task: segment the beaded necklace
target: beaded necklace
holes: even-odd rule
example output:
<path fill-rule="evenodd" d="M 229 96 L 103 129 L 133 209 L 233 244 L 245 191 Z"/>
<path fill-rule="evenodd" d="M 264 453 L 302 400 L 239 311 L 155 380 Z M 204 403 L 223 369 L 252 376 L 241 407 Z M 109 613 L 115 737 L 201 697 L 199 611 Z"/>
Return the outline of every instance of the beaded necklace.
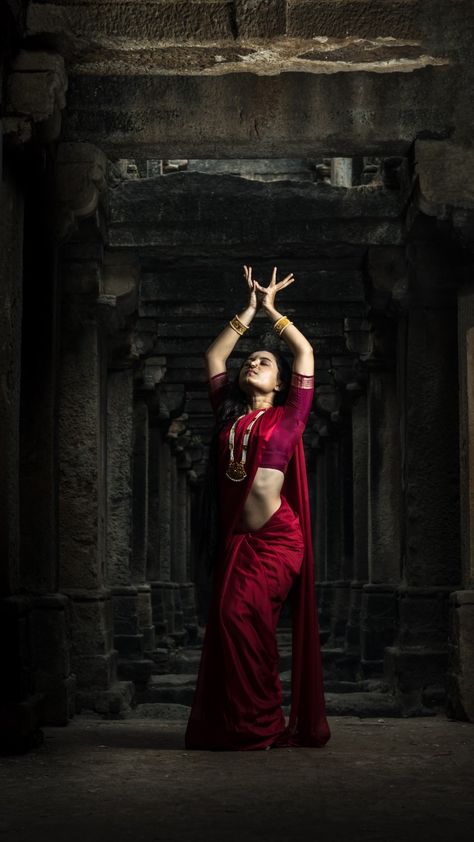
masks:
<path fill-rule="evenodd" d="M 233 481 L 242 481 L 247 475 L 245 470 L 246 454 L 251 430 L 256 420 L 267 410 L 264 409 L 259 411 L 250 423 L 247 428 L 244 435 L 242 450 L 242 456 L 240 461 L 234 459 L 234 449 L 235 429 L 239 420 L 244 417 L 246 413 L 239 416 L 234 422 L 229 434 L 229 443 L 230 459 L 228 467 L 226 471 L 226 476 Z"/>

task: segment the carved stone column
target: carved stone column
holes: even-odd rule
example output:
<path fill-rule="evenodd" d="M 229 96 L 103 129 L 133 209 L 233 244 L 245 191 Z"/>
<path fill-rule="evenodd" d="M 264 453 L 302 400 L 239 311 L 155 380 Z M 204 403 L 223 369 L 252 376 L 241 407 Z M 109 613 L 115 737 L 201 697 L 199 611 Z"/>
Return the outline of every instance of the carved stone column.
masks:
<path fill-rule="evenodd" d="M 158 544 L 159 524 L 158 512 L 159 490 L 157 485 L 158 471 L 156 444 L 156 435 L 161 435 L 155 424 L 156 406 L 158 402 L 157 387 L 165 375 L 166 369 L 166 358 L 152 356 L 141 360 L 141 364 L 136 376 L 134 420 L 134 460 L 133 483 L 134 488 L 132 574 L 137 593 L 138 603 L 138 624 L 144 640 L 144 650 L 146 658 L 156 662 L 156 631 L 159 635 L 163 631 L 155 626 L 153 596 L 150 580 L 154 580 L 158 563 L 156 553 Z M 140 356 L 153 348 L 154 337 L 141 329 L 139 335 L 134 337 L 134 347 Z"/>
<path fill-rule="evenodd" d="M 404 522 L 402 584 L 399 589 L 399 628 L 395 645 L 386 651 L 386 669 L 404 711 L 408 713 L 423 712 L 426 706 L 441 703 L 445 691 L 448 656 L 447 644 L 449 594 L 458 587 L 460 579 L 459 515 L 459 468 L 456 310 L 451 262 L 446 251 L 438 247 L 435 225 L 424 219 L 422 233 L 414 235 L 408 253 L 411 269 L 411 294 L 404 323 L 403 340 L 400 344 L 399 368 L 403 371 L 404 389 L 402 395 L 403 496 Z"/>
<path fill-rule="evenodd" d="M 47 226 L 48 181 L 55 149 L 42 147 L 42 141 L 54 141 L 58 136 L 66 82 L 63 59 L 58 54 L 20 50 L 2 72 L 2 114 L 0 125 L 0 272 L 3 304 L 0 308 L 0 429 L 0 474 L 2 478 L 0 496 L 0 555 L 2 559 L 0 590 L 1 638 L 8 644 L 8 658 L 4 660 L 4 691 L 0 704 L 0 742 L 17 750 L 37 744 L 40 724 L 66 724 L 74 711 L 75 678 L 70 665 L 68 617 L 68 600 L 57 592 L 56 563 L 56 503 L 54 395 L 56 355 L 55 243 Z M 1 15 L 3 28 L 0 38 L 5 48 L 21 42 L 23 17 L 19 8 L 7 6 Z M 21 161 L 21 178 L 13 171 L 16 153 Z M 31 327 L 40 324 L 39 343 Z"/>
<path fill-rule="evenodd" d="M 368 437 L 367 396 L 364 391 L 352 407 L 352 445 L 353 467 L 353 578 L 351 582 L 351 590 L 349 612 L 349 617 L 346 629 L 346 651 L 360 655 L 361 647 L 361 623 L 363 587 L 368 581 Z"/>
<path fill-rule="evenodd" d="M 367 406 L 368 436 L 368 584 L 363 585 L 361 616 L 361 664 L 367 674 L 382 672 L 383 668 L 385 647 L 392 643 L 396 632 L 396 603 L 395 592 L 400 580 L 400 531 L 401 527 L 400 492 L 400 455 L 399 412 L 395 373 L 374 367 L 369 374 Z"/>
<path fill-rule="evenodd" d="M 176 516 L 177 520 L 176 546 L 175 550 L 176 579 L 179 583 L 183 616 L 183 625 L 189 642 L 196 642 L 198 635 L 198 625 L 196 613 L 196 587 L 191 577 L 191 538 L 190 534 L 191 522 L 191 510 L 190 473 L 193 463 L 191 454 L 185 445 L 181 444 L 178 438 L 177 445 L 178 488 Z"/>
<path fill-rule="evenodd" d="M 450 235 L 457 251 L 451 250 L 449 267 L 445 267 L 446 276 L 458 284 L 457 319 L 459 380 L 460 484 L 460 553 L 461 557 L 460 586 L 450 594 L 447 685 L 448 693 L 448 714 L 456 718 L 474 721 L 474 462 L 474 286 L 472 281 L 474 259 L 474 201 L 472 191 L 472 181 L 474 170 L 474 153 L 472 147 L 462 147 L 451 141 L 417 141 L 415 152 L 418 185 L 417 204 L 424 214 L 442 220 L 442 227 L 451 226 Z M 444 396 L 444 413 L 449 408 L 453 413 L 456 401 L 453 391 L 456 385 L 455 370 L 453 362 L 450 383 L 443 382 L 448 388 L 448 394 Z M 445 564 L 451 566 L 455 577 L 457 572 L 456 541 L 450 549 L 445 544 Z M 454 493 L 454 476 L 442 477 L 445 494 Z M 445 515 L 440 524 L 443 533 L 451 527 L 451 518 Z M 442 416 L 440 442 L 445 433 L 445 420 Z M 458 254 L 458 264 L 453 259 L 453 252 Z M 444 366 L 441 375 L 447 377 Z M 456 517 L 456 504 L 452 514 Z"/>
<path fill-rule="evenodd" d="M 172 444 L 174 440 L 172 416 L 177 417 L 182 409 L 184 398 L 183 387 L 162 383 L 159 388 L 159 407 L 156 419 L 159 425 L 152 438 L 152 449 L 154 462 L 152 469 L 154 476 L 152 487 L 154 514 L 158 514 L 158 528 L 154 527 L 154 539 L 156 543 L 152 550 L 153 554 L 151 561 L 153 570 L 149 569 L 149 578 L 152 591 L 153 619 L 157 633 L 165 645 L 172 645 L 183 640 L 181 597 L 179 584 L 172 579 L 173 536 L 174 531 L 173 476 L 173 459 Z"/>
<path fill-rule="evenodd" d="M 98 226 L 100 188 L 105 184 L 105 160 L 102 154 L 88 144 L 65 144 L 58 153 L 56 229 L 59 234 L 71 234 L 82 218 L 77 245 L 72 236 L 61 251 L 60 274 L 63 293 L 60 347 L 58 443 L 60 500 L 59 511 L 59 588 L 71 598 L 72 664 L 78 681 L 77 707 L 107 713 L 118 712 L 130 701 L 133 691 L 132 682 L 117 682 L 117 652 L 113 644 L 113 607 L 106 581 L 107 511 L 106 431 L 107 427 L 107 345 L 102 320 L 100 296 L 103 290 L 103 248 Z"/>
<path fill-rule="evenodd" d="M 448 646 L 449 661 L 448 676 L 448 712 L 450 716 L 474 722 L 474 508 L 474 284 L 468 280 L 460 289 L 458 299 L 458 333 L 460 398 L 461 488 L 461 553 L 463 589 L 452 593 L 450 599 L 450 618 Z"/>
<path fill-rule="evenodd" d="M 319 441 L 321 449 L 317 457 L 318 491 L 323 503 L 318 499 L 317 511 L 320 519 L 324 516 L 324 524 L 319 526 L 319 537 L 316 543 L 316 548 L 321 579 L 318 585 L 318 612 L 322 639 L 326 640 L 330 637 L 335 597 L 335 582 L 338 578 L 339 564 L 341 556 L 341 533 L 342 513 L 341 498 L 339 494 L 340 464 L 339 443 L 331 426 L 330 415 L 338 411 L 340 404 L 340 396 L 334 386 L 321 386 L 316 388 L 316 423 L 320 429 Z"/>
<path fill-rule="evenodd" d="M 129 368 L 108 371 L 107 439 L 107 478 L 108 500 L 107 525 L 107 582 L 111 590 L 114 615 L 114 644 L 118 652 L 118 676 L 141 684 L 146 683 L 151 674 L 153 662 L 144 657 L 144 635 L 140 626 L 140 609 L 139 588 L 144 588 L 144 558 L 138 538 L 142 533 L 142 519 L 138 517 L 137 510 L 143 501 L 140 497 L 141 462 L 142 452 L 147 453 L 147 421 L 146 412 L 140 412 L 143 405 L 134 406 L 134 370 Z M 144 533 L 146 541 L 146 515 Z"/>

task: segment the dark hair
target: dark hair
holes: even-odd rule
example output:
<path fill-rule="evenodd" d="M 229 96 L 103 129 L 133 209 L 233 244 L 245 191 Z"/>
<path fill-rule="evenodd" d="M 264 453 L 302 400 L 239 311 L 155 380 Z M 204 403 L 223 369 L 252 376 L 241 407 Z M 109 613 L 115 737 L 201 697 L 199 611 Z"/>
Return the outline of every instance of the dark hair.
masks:
<path fill-rule="evenodd" d="M 209 575 L 212 571 L 217 559 L 219 533 L 218 450 L 219 433 L 226 424 L 245 412 L 245 408 L 248 403 L 247 396 L 239 386 L 239 379 L 244 360 L 230 385 L 228 395 L 219 408 L 209 447 L 209 451 L 205 474 L 201 489 L 199 508 L 199 519 L 200 527 L 197 556 L 199 563 L 204 562 Z M 292 369 L 289 361 L 280 350 L 276 349 L 269 352 L 275 356 L 279 377 L 283 385 L 281 389 L 275 393 L 274 405 L 281 405 L 285 403 L 290 385 Z"/>

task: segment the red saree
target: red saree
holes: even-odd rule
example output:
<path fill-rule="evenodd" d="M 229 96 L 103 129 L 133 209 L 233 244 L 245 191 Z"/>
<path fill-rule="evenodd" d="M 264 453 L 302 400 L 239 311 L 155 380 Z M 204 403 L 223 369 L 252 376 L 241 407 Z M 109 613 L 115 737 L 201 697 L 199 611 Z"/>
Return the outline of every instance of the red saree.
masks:
<path fill-rule="evenodd" d="M 249 442 L 246 465 L 247 477 L 241 482 L 230 481 L 225 474 L 229 459 L 228 442 L 230 423 L 219 436 L 220 535 L 219 552 L 195 693 L 185 735 L 185 747 L 191 749 L 262 749 L 272 746 L 305 746 L 322 747 L 331 737 L 325 713 L 322 668 L 314 588 L 314 573 L 307 480 L 303 441 L 299 435 L 287 466 L 281 493 L 281 506 L 260 529 L 240 533 L 236 527 L 266 445 L 285 413 L 285 406 L 276 406 L 267 410 L 255 423 Z M 291 709 L 287 726 L 282 711 L 282 691 L 278 667 L 276 629 L 283 602 L 291 593 L 292 631 Z M 240 454 L 244 429 L 257 411 L 255 410 L 240 421 L 236 428 L 235 451 Z M 216 409 L 217 399 L 215 391 L 209 395 Z"/>

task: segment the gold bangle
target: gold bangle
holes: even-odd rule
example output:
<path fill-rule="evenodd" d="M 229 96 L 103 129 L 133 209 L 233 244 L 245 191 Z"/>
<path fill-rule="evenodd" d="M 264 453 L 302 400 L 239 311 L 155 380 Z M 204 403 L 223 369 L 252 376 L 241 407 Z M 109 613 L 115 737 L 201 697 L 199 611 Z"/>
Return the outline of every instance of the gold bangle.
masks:
<path fill-rule="evenodd" d="M 240 335 L 242 335 L 248 330 L 250 326 L 245 325 L 239 318 L 237 313 L 232 320 L 230 320 L 228 324 Z"/>
<path fill-rule="evenodd" d="M 279 336 L 281 336 L 283 332 L 289 325 L 293 324 L 293 322 L 289 320 L 288 320 L 279 331 Z"/>
<path fill-rule="evenodd" d="M 280 337 L 284 330 L 288 325 L 294 323 L 290 319 L 285 316 L 281 316 L 273 325 L 273 328 Z"/>

